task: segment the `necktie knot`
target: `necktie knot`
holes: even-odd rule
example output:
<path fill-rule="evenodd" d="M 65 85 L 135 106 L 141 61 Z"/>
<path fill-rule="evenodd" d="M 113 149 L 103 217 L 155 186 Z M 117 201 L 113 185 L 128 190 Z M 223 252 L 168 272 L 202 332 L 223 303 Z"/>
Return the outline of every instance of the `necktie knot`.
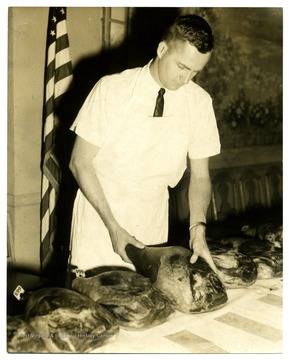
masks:
<path fill-rule="evenodd" d="M 164 97 L 165 89 L 163 88 L 161 88 L 158 93 L 157 100 L 156 98 L 156 103 L 153 116 L 156 117 L 161 117 L 163 115 L 164 103 Z"/>

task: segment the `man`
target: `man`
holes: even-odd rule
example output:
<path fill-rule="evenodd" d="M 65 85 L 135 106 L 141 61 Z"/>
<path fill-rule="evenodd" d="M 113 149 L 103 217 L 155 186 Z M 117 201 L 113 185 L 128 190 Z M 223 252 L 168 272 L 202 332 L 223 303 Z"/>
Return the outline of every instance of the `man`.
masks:
<path fill-rule="evenodd" d="M 213 37 L 211 29 L 205 20 L 195 15 L 185 15 L 177 18 L 164 35 L 158 46 L 156 57 L 142 68 L 130 69 L 118 74 L 106 76 L 97 83 L 90 93 L 71 128 L 77 135 L 71 158 L 70 168 L 79 185 L 79 189 L 75 200 L 72 224 L 70 265 L 84 271 L 101 266 L 124 266 L 134 269 L 125 252 L 125 246 L 130 243 L 142 249 L 146 245 L 166 244 L 168 233 L 168 187 L 174 187 L 180 180 L 186 168 L 188 155 L 190 162 L 191 177 L 189 190 L 190 222 L 190 247 L 193 251 L 191 262 L 195 262 L 199 256 L 205 258 L 212 268 L 217 271 L 207 246 L 205 235 L 206 215 L 211 195 L 211 184 L 209 172 L 209 157 L 220 153 L 220 143 L 211 98 L 206 92 L 192 81 L 193 77 L 204 68 L 210 58 L 213 46 Z M 164 90 L 163 114 L 154 114 L 156 100 L 160 88 Z"/>

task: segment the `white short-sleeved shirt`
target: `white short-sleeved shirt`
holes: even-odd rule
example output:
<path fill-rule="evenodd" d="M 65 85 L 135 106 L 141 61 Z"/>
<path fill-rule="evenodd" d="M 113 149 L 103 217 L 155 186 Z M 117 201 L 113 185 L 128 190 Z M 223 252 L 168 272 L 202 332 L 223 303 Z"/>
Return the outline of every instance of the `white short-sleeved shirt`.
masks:
<path fill-rule="evenodd" d="M 71 128 L 79 136 L 100 148 L 93 165 L 115 217 L 121 226 L 145 244 L 159 244 L 167 241 L 168 227 L 168 186 L 174 187 L 182 177 L 187 163 L 187 155 L 193 159 L 208 157 L 218 154 L 220 150 L 219 136 L 211 98 L 208 93 L 192 81 L 175 91 L 167 90 L 164 96 L 165 101 L 163 117 L 152 117 L 159 88 L 150 73 L 149 64 L 141 68 L 130 69 L 121 73 L 104 77 L 94 87 L 87 98 Z M 83 269 L 104 265 L 119 265 L 123 263 L 119 256 L 113 252 L 107 230 L 96 212 L 79 190 L 74 207 L 71 243 L 71 263 Z"/>

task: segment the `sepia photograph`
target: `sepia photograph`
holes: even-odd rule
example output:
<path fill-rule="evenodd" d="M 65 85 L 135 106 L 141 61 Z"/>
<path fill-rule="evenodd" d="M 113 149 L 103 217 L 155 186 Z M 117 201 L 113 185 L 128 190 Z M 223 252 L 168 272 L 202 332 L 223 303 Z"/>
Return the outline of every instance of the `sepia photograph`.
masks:
<path fill-rule="evenodd" d="M 5 346 L 7 354 L 239 354 L 279 355 L 284 353 L 283 272 L 283 104 L 284 8 L 276 7 L 98 6 L 9 6 L 5 8 L 8 21 L 7 38 L 7 189 L 6 204 L 7 222 L 6 270 Z"/>

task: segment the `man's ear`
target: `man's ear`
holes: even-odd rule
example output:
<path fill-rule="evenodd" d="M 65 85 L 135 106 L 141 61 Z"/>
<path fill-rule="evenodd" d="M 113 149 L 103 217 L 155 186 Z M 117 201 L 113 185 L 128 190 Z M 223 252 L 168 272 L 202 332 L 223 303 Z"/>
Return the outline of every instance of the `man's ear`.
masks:
<path fill-rule="evenodd" d="M 165 53 L 168 49 L 168 46 L 165 41 L 161 41 L 158 46 L 157 50 L 157 54 L 160 59 Z"/>

